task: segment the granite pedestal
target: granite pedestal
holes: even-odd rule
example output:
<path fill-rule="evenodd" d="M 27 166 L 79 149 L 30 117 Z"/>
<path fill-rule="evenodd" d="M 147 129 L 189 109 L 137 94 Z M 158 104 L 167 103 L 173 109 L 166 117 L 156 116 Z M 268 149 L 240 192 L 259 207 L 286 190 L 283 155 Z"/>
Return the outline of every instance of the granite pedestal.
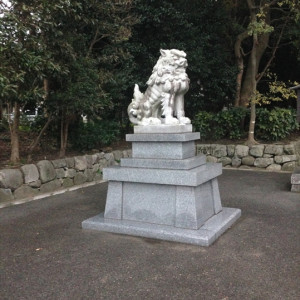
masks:
<path fill-rule="evenodd" d="M 240 217 L 241 213 L 239 209 L 222 207 L 218 186 L 217 178 L 222 172 L 221 164 L 206 163 L 205 156 L 195 156 L 195 140 L 200 139 L 200 134 L 192 131 L 192 125 L 165 126 L 136 126 L 133 134 L 126 135 L 126 140 L 132 142 L 132 158 L 123 158 L 120 165 L 104 169 L 103 178 L 109 180 L 105 212 L 82 222 L 82 228 L 167 240 L 207 246 L 213 242 Z"/>

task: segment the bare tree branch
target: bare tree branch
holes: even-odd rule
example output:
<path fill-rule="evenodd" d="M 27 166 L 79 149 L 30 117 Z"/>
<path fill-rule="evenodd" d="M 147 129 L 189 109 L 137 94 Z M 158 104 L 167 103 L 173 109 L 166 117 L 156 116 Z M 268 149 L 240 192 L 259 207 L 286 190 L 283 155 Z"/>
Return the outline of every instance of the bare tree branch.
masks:
<path fill-rule="evenodd" d="M 279 44 L 282 38 L 284 30 L 287 24 L 288 20 L 287 18 L 281 30 L 275 45 L 273 48 L 271 56 L 264 68 L 263 70 L 258 76 L 256 80 L 257 82 L 258 83 L 264 75 L 267 70 L 269 67 L 271 63 L 275 57 L 275 54 L 278 48 L 279 48 Z"/>
<path fill-rule="evenodd" d="M 28 154 L 31 154 L 39 142 L 42 136 L 46 130 L 53 119 L 51 114 L 49 114 L 47 121 L 40 132 L 37 138 L 33 141 L 32 142 L 29 147 L 28 150 L 30 153 Z"/>
<path fill-rule="evenodd" d="M 275 10 L 278 11 L 283 12 L 281 13 L 289 14 L 289 10 L 284 8 L 275 7 L 271 7 L 270 10 L 275 11 Z"/>
<path fill-rule="evenodd" d="M 286 20 L 287 18 L 285 15 L 284 17 L 273 19 L 270 21 L 270 24 L 275 24 L 273 23 L 279 22 L 283 20 Z"/>
<path fill-rule="evenodd" d="M 103 35 L 99 36 L 99 29 L 98 27 L 95 33 L 94 37 L 91 43 L 90 44 L 86 57 L 88 57 L 90 55 L 93 48 L 95 44 L 105 38 L 110 36 L 110 34 L 101 34 Z"/>

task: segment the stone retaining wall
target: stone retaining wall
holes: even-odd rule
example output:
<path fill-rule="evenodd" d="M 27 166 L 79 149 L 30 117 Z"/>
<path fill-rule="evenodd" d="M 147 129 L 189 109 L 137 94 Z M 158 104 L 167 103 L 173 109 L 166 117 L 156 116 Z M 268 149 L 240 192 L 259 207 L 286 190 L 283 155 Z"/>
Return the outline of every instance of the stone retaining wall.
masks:
<path fill-rule="evenodd" d="M 117 150 L 110 153 L 99 153 L 49 161 L 50 160 L 44 160 L 40 161 L 35 164 L 30 164 L 24 165 L 18 169 L 6 169 L 0 170 L 0 203 L 33 197 L 42 194 L 50 193 L 61 189 L 65 189 L 76 185 L 80 185 L 88 182 L 97 181 L 102 179 L 102 169 L 105 167 L 118 164 L 121 158 L 131 156 L 131 150 L 127 150 L 121 151 Z"/>
<path fill-rule="evenodd" d="M 102 179 L 102 169 L 105 167 L 119 164 L 121 158 L 131 157 L 131 150 L 127 150 L 121 151 L 117 150 L 110 153 L 99 153 L 49 161 L 50 160 L 42 160 L 35 164 L 30 164 L 24 165 L 18 169 L 6 169 L 0 170 L 0 204 L 16 200 L 24 199 L 46 194 L 90 182 L 98 181 Z M 275 171 L 293 171 L 297 165 L 300 165 L 300 149 L 299 144 L 277 145 L 257 145 L 250 147 L 242 145 L 196 144 L 197 155 L 205 154 L 208 162 L 221 162 L 225 168 L 233 168 L 248 169 L 253 167 Z"/>
<path fill-rule="evenodd" d="M 205 154 L 208 162 L 218 162 L 222 163 L 223 167 L 232 168 L 249 169 L 254 168 L 264 169 L 272 171 L 293 171 L 298 164 L 300 164 L 299 144 L 275 145 L 276 144 L 265 145 L 261 144 L 250 147 L 243 145 L 231 145 L 209 144 L 197 144 L 197 154 Z"/>

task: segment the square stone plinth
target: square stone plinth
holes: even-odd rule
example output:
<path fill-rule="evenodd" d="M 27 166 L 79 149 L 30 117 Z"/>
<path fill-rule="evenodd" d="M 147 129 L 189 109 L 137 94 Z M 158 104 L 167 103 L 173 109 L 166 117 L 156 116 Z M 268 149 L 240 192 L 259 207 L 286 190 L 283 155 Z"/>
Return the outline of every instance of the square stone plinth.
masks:
<path fill-rule="evenodd" d="M 189 132 L 185 133 L 171 133 L 167 134 L 163 133 L 131 134 L 126 134 L 126 141 L 132 142 L 132 158 L 159 159 L 183 159 L 190 158 L 195 156 L 195 140 L 199 140 L 200 134 L 196 132 Z"/>
<path fill-rule="evenodd" d="M 195 145 L 194 141 L 189 141 L 187 142 L 134 142 L 132 145 L 132 156 L 133 158 L 160 159 L 183 159 L 190 158 L 195 156 Z"/>
<path fill-rule="evenodd" d="M 209 246 L 237 220 L 241 215 L 241 210 L 234 208 L 224 208 L 221 212 L 213 216 L 205 222 L 203 226 L 196 230 L 173 227 L 173 226 L 155 224 L 124 220 L 119 220 L 104 218 L 103 213 L 82 222 L 82 228 L 87 229 L 123 234 L 144 237 L 170 241 L 199 245 L 200 246 Z"/>

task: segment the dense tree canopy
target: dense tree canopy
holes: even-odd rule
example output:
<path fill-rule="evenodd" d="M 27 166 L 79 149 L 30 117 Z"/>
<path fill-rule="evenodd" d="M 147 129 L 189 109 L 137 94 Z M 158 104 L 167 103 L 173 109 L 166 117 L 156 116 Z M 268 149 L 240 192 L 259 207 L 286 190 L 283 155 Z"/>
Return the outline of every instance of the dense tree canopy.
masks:
<path fill-rule="evenodd" d="M 16 162 L 19 158 L 18 147 L 18 127 L 21 108 L 31 102 L 41 106 L 61 123 L 61 151 L 63 156 L 66 147 L 68 128 L 71 120 L 79 115 L 93 112 L 104 105 L 108 98 L 103 89 L 103 83 L 112 78 L 112 72 L 102 67 L 107 63 L 120 59 L 123 55 L 115 45 L 129 38 L 130 34 L 130 26 L 135 20 L 127 13 L 130 9 L 130 1 L 77 1 L 59 0 L 54 3 L 42 0 L 33 1 L 13 0 L 9 4 L 1 3 L 2 11 L 0 33 L 1 37 L 0 42 L 1 47 L 0 58 L 2 62 L 0 72 L 0 94 L 2 101 L 8 108 L 14 107 L 14 116 L 10 121 L 12 148 L 11 160 Z"/>
<path fill-rule="evenodd" d="M 13 107 L 14 116 L 10 122 L 13 161 L 18 160 L 18 131 L 20 111 L 30 104 L 43 110 L 46 124 L 53 122 L 59 124 L 61 135 L 61 156 L 65 152 L 70 123 L 77 121 L 80 116 L 86 116 L 89 120 L 112 117 L 124 127 L 128 122 L 126 110 L 132 96 L 134 84 L 138 83 L 143 91 L 161 49 L 176 48 L 183 50 L 187 53 L 189 66 L 187 71 L 191 81 L 190 89 L 186 97 L 186 107 L 187 115 L 193 118 L 200 109 L 216 113 L 225 107 L 248 105 L 255 91 L 259 90 L 260 94 L 267 93 L 271 77 L 265 74 L 275 74 L 279 82 L 284 81 L 287 87 L 300 77 L 300 50 L 299 37 L 300 27 L 299 8 L 296 0 L 251 0 L 239 1 L 217 0 L 191 0 L 187 2 L 182 0 L 146 0 L 58 0 L 54 2 L 47 0 L 13 0 L 0 2 L 0 103 L 10 112 Z"/>
<path fill-rule="evenodd" d="M 223 4 L 212 1 L 202 1 L 200 6 L 198 1 L 190 1 L 188 6 L 182 1 L 165 1 L 153 0 L 149 1 L 135 0 L 134 4 L 133 13 L 139 17 L 139 22 L 132 29 L 132 36 L 129 41 L 123 44 L 124 49 L 130 56 L 127 61 L 123 61 L 120 66 L 121 77 L 126 76 L 127 80 L 122 82 L 123 91 L 120 96 L 126 101 L 126 105 L 132 94 L 134 82 L 145 88 L 145 83 L 150 75 L 153 67 L 159 56 L 159 49 L 166 49 L 175 48 L 184 50 L 187 54 L 189 66 L 187 71 L 191 81 L 187 104 L 188 113 L 193 115 L 196 110 L 203 109 L 218 110 L 228 104 L 235 87 L 235 79 L 236 67 L 232 62 L 232 51 L 228 34 L 230 23 L 229 17 Z"/>

